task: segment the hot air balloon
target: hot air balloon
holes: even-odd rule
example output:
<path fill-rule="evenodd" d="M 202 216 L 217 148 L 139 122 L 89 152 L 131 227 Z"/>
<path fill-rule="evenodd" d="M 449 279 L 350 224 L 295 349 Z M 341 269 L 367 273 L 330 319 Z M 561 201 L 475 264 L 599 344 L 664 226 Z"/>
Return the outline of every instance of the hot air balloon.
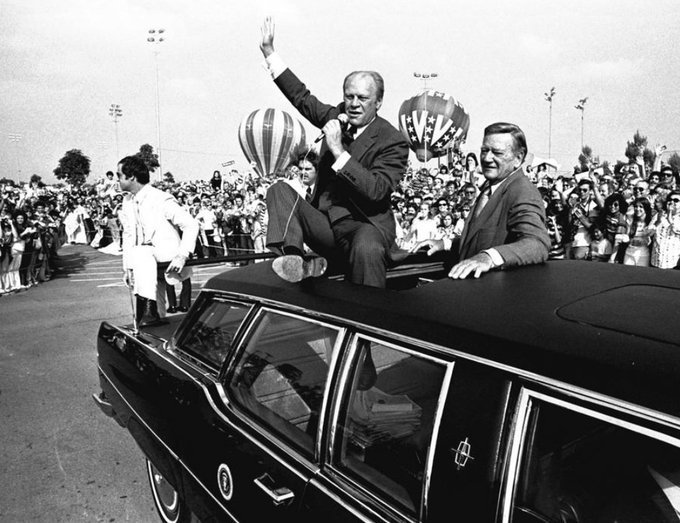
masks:
<path fill-rule="evenodd" d="M 403 102 L 399 111 L 399 128 L 420 161 L 425 162 L 432 158 L 444 155 L 449 148 L 456 146 L 465 141 L 470 121 L 469 116 L 461 104 L 453 98 L 441 92 L 435 91 L 426 91 Z"/>
<path fill-rule="evenodd" d="M 277 173 L 281 173 L 289 161 L 289 154 L 293 148 L 305 143 L 305 132 L 300 122 L 284 111 L 271 108 L 255 110 L 244 118 L 239 125 L 239 140 L 243 153 L 261 176 L 268 176 Z"/>

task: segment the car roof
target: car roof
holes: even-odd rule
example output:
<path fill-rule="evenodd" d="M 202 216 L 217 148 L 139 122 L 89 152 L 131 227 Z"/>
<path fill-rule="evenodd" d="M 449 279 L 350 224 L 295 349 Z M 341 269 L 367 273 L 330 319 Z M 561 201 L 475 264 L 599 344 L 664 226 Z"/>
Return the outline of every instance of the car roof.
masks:
<path fill-rule="evenodd" d="M 274 274 L 268 261 L 225 272 L 208 281 L 205 288 L 233 293 L 259 301 L 330 316 L 359 325 L 437 345 L 454 354 L 462 353 L 498 366 L 510 368 L 596 391 L 676 415 L 680 414 L 680 403 L 675 397 L 680 370 L 680 272 L 593 262 L 559 260 L 543 264 L 487 273 L 478 279 L 454 280 L 447 278 L 403 291 L 379 289 L 323 278 L 309 279 L 294 284 L 283 281 Z"/>

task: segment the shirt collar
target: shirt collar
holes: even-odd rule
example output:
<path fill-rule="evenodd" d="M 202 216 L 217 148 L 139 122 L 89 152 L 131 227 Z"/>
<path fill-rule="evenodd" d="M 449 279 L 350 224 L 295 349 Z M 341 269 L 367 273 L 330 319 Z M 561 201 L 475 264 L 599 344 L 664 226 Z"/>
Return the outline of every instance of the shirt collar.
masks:
<path fill-rule="evenodd" d="M 354 128 L 354 139 L 358 138 L 359 135 L 362 134 L 367 127 L 376 120 L 377 116 L 376 116 L 369 122 L 363 126 Z"/>
<path fill-rule="evenodd" d="M 144 184 L 142 188 L 134 195 L 134 199 L 137 204 L 141 203 L 145 198 L 149 192 L 149 190 L 150 184 Z"/>

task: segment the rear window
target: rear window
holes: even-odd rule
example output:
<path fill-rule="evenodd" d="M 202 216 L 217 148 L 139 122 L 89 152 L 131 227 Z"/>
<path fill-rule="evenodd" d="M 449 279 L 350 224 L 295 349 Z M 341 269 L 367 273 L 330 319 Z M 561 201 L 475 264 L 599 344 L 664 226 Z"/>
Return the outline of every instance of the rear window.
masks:
<path fill-rule="evenodd" d="M 221 367 L 231 347 L 236 334 L 241 324 L 250 310 L 250 306 L 242 303 L 216 299 L 208 301 L 200 310 L 196 319 L 185 334 L 181 337 L 177 345 L 178 349 L 190 355 L 217 370 Z"/>

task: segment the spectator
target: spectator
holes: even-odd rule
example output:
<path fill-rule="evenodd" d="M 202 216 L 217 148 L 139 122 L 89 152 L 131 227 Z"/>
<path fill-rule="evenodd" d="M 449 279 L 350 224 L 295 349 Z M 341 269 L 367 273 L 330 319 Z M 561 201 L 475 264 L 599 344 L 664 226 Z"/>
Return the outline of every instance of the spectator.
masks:
<path fill-rule="evenodd" d="M 581 260 L 585 259 L 588 253 L 591 239 L 588 230 L 598 215 L 598 208 L 596 203 L 593 198 L 593 182 L 588 179 L 581 179 L 578 183 L 576 191 L 577 199 L 571 209 L 571 226 L 573 230 L 573 238 L 571 242 L 571 250 L 570 255 L 571 259 Z"/>
<path fill-rule="evenodd" d="M 0 213 L 0 293 L 4 294 L 18 291 L 21 287 L 19 275 L 19 269 L 21 261 L 21 253 L 17 245 L 21 241 L 19 237 L 10 214 L 10 206 L 5 206 Z"/>
<path fill-rule="evenodd" d="M 449 213 L 445 213 L 441 218 L 441 225 L 438 226 L 435 236 L 435 239 L 445 239 L 453 241 L 457 237 L 459 236 L 459 233 L 456 233 L 455 225 L 453 220 L 453 216 Z"/>
<path fill-rule="evenodd" d="M 548 259 L 566 259 L 566 249 L 565 244 L 569 236 L 569 230 L 570 224 L 569 213 L 559 192 L 554 190 L 551 195 L 546 211 L 547 219 L 546 223 L 550 239 L 550 246 Z"/>
<path fill-rule="evenodd" d="M 210 185 L 211 185 L 213 191 L 216 192 L 221 191 L 223 188 L 223 183 L 220 171 L 219 170 L 215 170 L 210 181 Z"/>
<path fill-rule="evenodd" d="M 596 222 L 590 226 L 590 233 L 591 241 L 588 254 L 587 259 L 591 261 L 605 262 L 609 261 L 613 251 L 612 243 L 604 236 L 603 231 L 598 223 Z"/>
<path fill-rule="evenodd" d="M 668 196 L 666 202 L 666 211 L 658 214 L 656 220 L 653 225 L 653 240 L 650 264 L 655 267 L 663 269 L 669 269 L 678 268 L 680 261 L 680 191 L 676 190 L 671 192 Z"/>
<path fill-rule="evenodd" d="M 634 200 L 633 205 L 633 213 L 632 217 L 629 221 L 628 229 L 626 234 L 617 235 L 614 247 L 620 249 L 624 248 L 623 265 L 645 266 L 649 266 L 650 262 L 650 244 L 653 231 L 649 226 L 651 219 L 651 206 L 648 199 L 642 197 Z"/>

